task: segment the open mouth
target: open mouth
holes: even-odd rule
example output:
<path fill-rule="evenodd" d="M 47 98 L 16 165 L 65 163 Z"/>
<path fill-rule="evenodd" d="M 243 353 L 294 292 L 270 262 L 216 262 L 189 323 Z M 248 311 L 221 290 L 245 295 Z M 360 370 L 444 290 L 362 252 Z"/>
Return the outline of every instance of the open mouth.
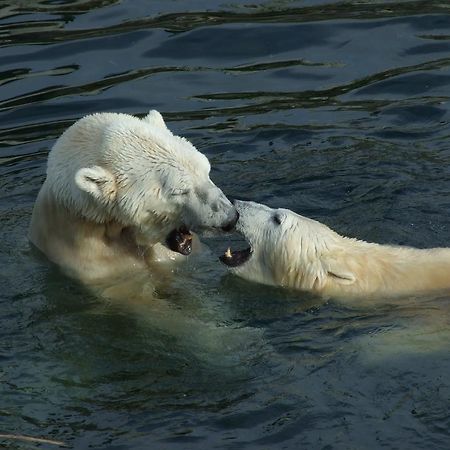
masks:
<path fill-rule="evenodd" d="M 222 255 L 219 258 L 221 262 L 230 267 L 237 267 L 245 263 L 251 257 L 252 251 L 251 246 L 249 248 L 232 252 L 229 247 L 226 252 Z"/>
<path fill-rule="evenodd" d="M 191 232 L 185 226 L 181 226 L 180 228 L 172 230 L 168 235 L 166 239 L 166 243 L 169 249 L 173 251 L 181 254 L 187 256 L 192 252 L 192 240 L 193 236 Z"/>

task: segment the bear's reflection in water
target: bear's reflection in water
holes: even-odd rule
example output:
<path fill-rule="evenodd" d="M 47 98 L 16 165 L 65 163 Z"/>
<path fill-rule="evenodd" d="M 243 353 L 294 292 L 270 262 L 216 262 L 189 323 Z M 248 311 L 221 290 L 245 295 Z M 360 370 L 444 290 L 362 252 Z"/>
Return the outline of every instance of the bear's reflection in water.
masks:
<path fill-rule="evenodd" d="M 96 316 L 107 329 L 110 323 L 119 324 L 117 332 L 131 339 L 140 339 L 149 351 L 154 351 L 169 364 L 196 364 L 226 372 L 231 379 L 253 377 L 256 371 L 264 369 L 287 371 L 294 362 L 309 361 L 312 357 L 317 367 L 328 364 L 336 358 L 357 357 L 360 362 L 368 365 L 428 354 L 436 354 L 447 350 L 450 339 L 448 298 L 408 298 L 409 304 L 358 305 L 353 301 L 351 306 L 292 290 L 265 286 L 243 280 L 226 272 L 224 268 L 217 264 L 216 255 L 205 247 L 203 252 L 194 254 L 187 263 L 168 266 L 167 270 L 143 272 L 85 292 L 88 304 L 78 306 L 85 311 L 79 316 L 80 329 L 87 327 L 87 340 L 93 338 L 91 326 L 87 324 Z M 59 309 L 64 309 L 70 299 L 61 299 L 61 292 L 67 293 L 66 285 L 70 284 L 78 290 L 85 289 L 58 274 L 52 276 L 49 282 L 52 303 Z M 76 293 L 72 302 L 80 304 L 80 294 Z"/>
<path fill-rule="evenodd" d="M 434 354 L 447 354 L 450 343 L 450 296 L 422 297 L 408 297 L 408 304 L 400 304 L 386 305 L 382 308 L 371 308 L 383 315 L 383 325 L 375 328 L 369 332 L 362 334 L 352 341 L 352 348 L 358 352 L 367 363 L 393 362 L 413 356 L 418 357 Z"/>
<path fill-rule="evenodd" d="M 239 376 L 263 354 L 271 353 L 272 349 L 265 339 L 263 329 L 248 324 L 244 321 L 237 320 L 228 300 L 228 293 L 219 287 L 220 277 L 217 272 L 223 273 L 216 261 L 216 257 L 203 246 L 203 251 L 192 254 L 188 262 L 159 264 L 153 270 L 138 272 L 106 284 L 100 284 L 84 287 L 97 298 L 96 307 L 89 313 L 100 314 L 116 314 L 133 318 L 137 333 L 150 332 L 153 337 L 157 336 L 168 344 L 167 349 L 168 354 L 176 348 L 176 352 L 188 354 L 195 360 L 203 364 L 235 370 Z M 206 282 L 209 277 L 215 282 Z"/>
<path fill-rule="evenodd" d="M 299 338 L 311 339 L 311 333 L 320 337 L 319 342 L 325 337 L 338 353 L 357 352 L 363 361 L 371 362 L 387 360 L 392 361 L 401 356 L 416 356 L 446 351 L 450 342 L 450 301 L 447 296 L 411 297 L 397 301 L 391 298 L 384 303 L 373 304 L 362 298 L 360 304 L 353 298 L 351 303 L 327 299 L 315 295 L 274 287 L 269 287 L 242 280 L 232 275 L 221 274 L 214 266 L 215 256 L 202 254 L 166 273 L 156 281 L 143 274 L 139 279 L 127 280 L 121 286 L 124 296 L 113 299 L 104 295 L 110 305 L 133 310 L 142 326 L 155 328 L 179 340 L 201 357 L 214 359 L 220 354 L 222 365 L 234 361 L 237 356 L 252 359 L 270 353 L 273 359 L 277 344 L 267 339 L 273 324 L 287 320 L 285 332 L 290 336 L 294 333 Z M 310 320 L 317 320 L 316 329 L 305 328 L 305 323 L 311 324 Z"/>

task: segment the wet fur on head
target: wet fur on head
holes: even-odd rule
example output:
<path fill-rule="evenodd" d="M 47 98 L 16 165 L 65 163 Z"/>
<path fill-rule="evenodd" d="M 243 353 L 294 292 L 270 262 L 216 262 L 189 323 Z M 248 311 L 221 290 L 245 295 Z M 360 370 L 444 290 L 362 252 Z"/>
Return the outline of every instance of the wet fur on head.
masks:
<path fill-rule="evenodd" d="M 244 264 L 230 269 L 236 274 L 249 280 L 307 291 L 330 297 L 388 297 L 440 291 L 450 289 L 450 248 L 441 248 L 422 250 L 414 248 L 374 244 L 341 236 L 325 225 L 284 209 L 274 209 L 252 202 L 235 202 L 240 217 L 237 228 L 249 242 L 252 248 L 252 256 Z"/>
<path fill-rule="evenodd" d="M 238 213 L 223 193 L 209 178 L 210 166 L 208 159 L 187 140 L 172 133 L 167 127 L 161 115 L 156 111 L 151 111 L 142 119 L 127 114 L 101 113 L 85 116 L 67 129 L 56 142 L 49 154 L 46 178 L 34 206 L 29 235 L 31 242 L 52 260 L 83 280 L 121 272 L 138 267 L 145 267 L 144 254 L 159 254 L 154 258 L 161 262 L 166 252 L 154 251 L 155 246 L 167 248 L 167 259 L 174 260 L 173 251 L 180 249 L 185 256 L 190 250 L 190 239 L 180 231 L 171 242 L 170 251 L 167 246 L 167 237 L 173 230 L 223 228 L 235 223 Z"/>

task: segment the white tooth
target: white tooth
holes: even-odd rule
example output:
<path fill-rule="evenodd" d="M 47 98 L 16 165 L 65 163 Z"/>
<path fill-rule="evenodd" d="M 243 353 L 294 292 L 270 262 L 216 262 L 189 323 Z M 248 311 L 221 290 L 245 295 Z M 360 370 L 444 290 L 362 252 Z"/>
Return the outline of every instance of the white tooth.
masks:
<path fill-rule="evenodd" d="M 230 258 L 232 257 L 232 255 L 230 247 L 228 247 L 227 251 L 225 253 L 225 257 Z"/>

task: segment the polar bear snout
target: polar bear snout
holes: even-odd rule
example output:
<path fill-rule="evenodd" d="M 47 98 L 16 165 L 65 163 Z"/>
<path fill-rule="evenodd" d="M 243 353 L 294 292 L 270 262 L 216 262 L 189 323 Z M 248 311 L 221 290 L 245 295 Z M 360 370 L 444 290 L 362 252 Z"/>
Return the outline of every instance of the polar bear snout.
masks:
<path fill-rule="evenodd" d="M 239 214 L 235 208 L 230 204 L 228 208 L 217 211 L 211 208 L 211 222 L 203 223 L 203 228 L 218 229 L 224 232 L 230 232 L 234 230 L 239 219 Z"/>
<path fill-rule="evenodd" d="M 221 227 L 224 232 L 229 232 L 233 230 L 235 228 L 240 216 L 238 211 L 236 210 L 234 210 L 234 217 L 227 223 Z"/>
<path fill-rule="evenodd" d="M 191 201 L 186 206 L 186 212 L 182 216 L 184 222 L 195 231 L 209 230 L 214 229 L 226 232 L 232 231 L 236 225 L 239 217 L 238 213 L 236 209 L 221 190 L 210 181 L 206 187 L 203 186 L 195 191 L 195 196 L 191 197 Z"/>
<path fill-rule="evenodd" d="M 232 250 L 228 248 L 224 255 L 219 256 L 219 260 L 230 268 L 237 268 L 244 265 L 245 263 L 249 261 L 253 253 L 253 249 L 251 245 L 243 250 Z M 236 208 L 236 221 L 233 227 L 250 243 L 249 236 L 245 232 L 245 224 L 248 219 L 247 214 L 249 209 L 245 207 L 246 202 L 238 200 L 233 200 L 233 204 Z"/>

